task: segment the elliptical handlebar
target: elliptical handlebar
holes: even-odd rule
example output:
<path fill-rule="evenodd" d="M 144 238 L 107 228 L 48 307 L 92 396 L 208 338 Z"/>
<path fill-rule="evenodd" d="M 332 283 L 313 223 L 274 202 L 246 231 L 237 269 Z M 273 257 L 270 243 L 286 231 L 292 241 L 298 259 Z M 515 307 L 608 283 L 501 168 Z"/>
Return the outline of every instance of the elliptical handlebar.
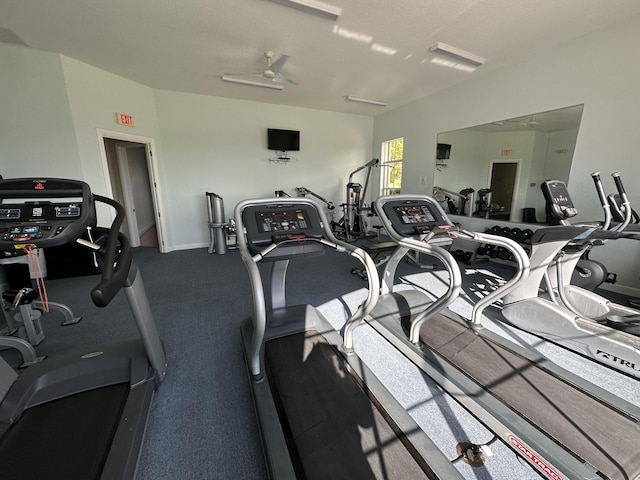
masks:
<path fill-rule="evenodd" d="M 624 213 L 624 221 L 619 225 L 616 228 L 617 231 L 621 231 L 625 229 L 630 222 L 632 217 L 632 211 L 631 206 L 622 182 L 621 177 L 619 172 L 614 172 L 612 176 L 617 189 L 620 196 L 621 204 L 622 209 Z"/>
<path fill-rule="evenodd" d="M 599 199 L 604 212 L 604 223 L 602 227 L 605 230 L 609 229 L 611 222 L 611 208 L 605 194 L 600 175 L 600 172 L 593 172 L 591 176 L 594 182 Z"/>

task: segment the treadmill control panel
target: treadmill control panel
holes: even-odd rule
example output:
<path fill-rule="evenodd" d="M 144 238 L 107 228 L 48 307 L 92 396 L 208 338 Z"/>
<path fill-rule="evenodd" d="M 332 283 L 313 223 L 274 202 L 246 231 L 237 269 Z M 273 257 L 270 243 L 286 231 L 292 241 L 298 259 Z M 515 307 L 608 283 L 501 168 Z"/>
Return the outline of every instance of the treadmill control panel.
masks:
<path fill-rule="evenodd" d="M 0 250 L 14 250 L 29 247 L 47 247 L 59 245 L 73 241 L 84 233 L 86 226 L 95 223 L 95 212 L 93 202 L 87 201 L 91 196 L 89 188 L 84 182 L 54 179 L 0 179 Z"/>
<path fill-rule="evenodd" d="M 263 249 L 273 243 L 285 242 L 288 244 L 272 251 L 267 257 L 275 259 L 288 258 L 299 255 L 321 252 L 325 249 L 321 244 L 311 239 L 324 238 L 324 232 L 318 212 L 313 205 L 305 204 L 296 204 L 274 203 L 249 206 L 242 212 L 242 219 L 246 232 L 247 244 L 252 254 L 258 253 Z"/>
<path fill-rule="evenodd" d="M 259 211 L 255 213 L 259 231 L 262 233 L 270 232 L 275 233 L 288 233 L 303 232 L 311 228 L 311 223 L 308 217 L 309 215 L 305 209 L 289 209 L 291 210 L 273 211 Z"/>
<path fill-rule="evenodd" d="M 438 227 L 449 225 L 453 225 L 441 208 L 436 202 L 428 198 L 392 201 L 387 202 L 383 206 L 384 213 L 391 223 L 395 231 L 402 236 L 416 236 L 426 234 Z"/>

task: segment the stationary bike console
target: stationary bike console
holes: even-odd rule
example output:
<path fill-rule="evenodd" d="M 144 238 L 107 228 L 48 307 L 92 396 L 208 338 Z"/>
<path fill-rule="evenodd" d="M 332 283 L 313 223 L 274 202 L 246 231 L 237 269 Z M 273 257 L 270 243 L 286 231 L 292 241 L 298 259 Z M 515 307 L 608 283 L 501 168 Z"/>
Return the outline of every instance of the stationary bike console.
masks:
<path fill-rule="evenodd" d="M 394 200 L 386 202 L 383 206 L 383 213 L 390 222 L 396 233 L 401 237 L 414 236 L 418 236 L 437 231 L 441 227 L 453 226 L 453 224 L 448 218 L 440 206 L 435 201 L 428 198 L 421 198 L 419 199 L 414 199 Z"/>
<path fill-rule="evenodd" d="M 41 178 L 34 179 L 23 178 L 0 180 L 0 250 L 8 251 L 25 249 L 26 247 L 39 248 L 57 246 L 72 242 L 83 235 L 87 226 L 95 225 L 96 217 L 95 208 L 90 189 L 86 182 L 63 179 Z"/>
<path fill-rule="evenodd" d="M 554 219 L 560 222 L 572 217 L 576 216 L 578 212 L 573 203 L 564 182 L 557 180 L 549 180 L 541 183 L 541 189 L 545 198 L 547 207 L 547 212 L 552 215 Z"/>
<path fill-rule="evenodd" d="M 275 203 L 275 204 L 250 206 L 243 211 L 242 218 L 246 231 L 247 244 L 251 253 L 256 254 L 272 244 L 286 243 L 287 245 L 271 251 L 265 259 L 280 259 L 293 256 L 312 253 L 319 254 L 323 252 L 324 248 L 317 240 L 324 238 L 324 233 L 318 212 L 310 205 Z"/>

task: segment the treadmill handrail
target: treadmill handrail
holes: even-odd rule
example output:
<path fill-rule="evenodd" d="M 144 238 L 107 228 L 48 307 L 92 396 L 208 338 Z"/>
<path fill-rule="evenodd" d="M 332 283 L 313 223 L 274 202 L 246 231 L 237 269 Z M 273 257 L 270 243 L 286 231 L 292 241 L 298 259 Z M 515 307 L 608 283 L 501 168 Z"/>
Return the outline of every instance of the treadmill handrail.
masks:
<path fill-rule="evenodd" d="M 281 198 L 265 198 L 263 199 L 250 199 L 239 202 L 236 206 L 234 212 L 235 221 L 238 228 L 238 244 L 241 255 L 249 274 L 252 287 L 253 301 L 253 319 L 255 331 L 252 339 L 251 356 L 248 360 L 252 374 L 257 377 L 262 376 L 260 361 L 260 352 L 266 330 L 266 307 L 264 289 L 257 263 L 281 245 L 289 245 L 297 240 L 293 239 L 271 244 L 254 256 L 251 255 L 247 242 L 243 218 L 243 211 L 252 206 L 256 206 L 283 203 Z M 343 333 L 343 348 L 346 353 L 353 353 L 353 330 L 368 314 L 374 308 L 379 296 L 380 286 L 377 271 L 375 264 L 368 254 L 358 247 L 339 240 L 335 237 L 330 229 L 330 223 L 327 219 L 323 209 L 314 199 L 303 197 L 293 197 L 287 199 L 287 204 L 305 206 L 315 209 L 320 219 L 322 228 L 325 238 L 308 237 L 303 241 L 317 241 L 340 252 L 344 252 L 357 259 L 364 267 L 368 277 L 369 285 L 367 297 L 357 310 L 346 322 Z"/>
<path fill-rule="evenodd" d="M 404 194 L 382 196 L 375 200 L 374 205 L 381 221 L 387 232 L 401 247 L 434 256 L 443 262 L 450 276 L 450 287 L 446 293 L 413 319 L 410 330 L 409 338 L 412 343 L 418 343 L 420 327 L 427 320 L 450 304 L 458 296 L 462 282 L 461 273 L 457 262 L 449 252 L 441 247 L 428 244 L 429 240 L 440 238 L 436 235 L 428 235 L 420 240 L 410 237 L 403 237 L 396 231 L 383 209 L 384 204 L 390 201 L 415 200 L 421 200 L 438 205 L 434 198 L 423 195 L 410 195 Z M 490 234 L 459 230 L 454 234 L 459 238 L 463 238 L 477 242 L 504 247 L 512 253 L 517 265 L 517 272 L 511 279 L 475 303 L 473 309 L 470 321 L 475 328 L 482 326 L 480 321 L 483 310 L 489 305 L 505 296 L 518 286 L 519 282 L 527 278 L 530 272 L 530 264 L 528 256 L 522 247 L 514 240 Z M 390 259 L 388 268 L 394 268 Z M 393 255 L 396 264 L 399 259 Z M 446 219 L 450 221 L 442 211 Z"/>
<path fill-rule="evenodd" d="M 512 253 L 517 266 L 517 270 L 513 277 L 496 289 L 476 302 L 473 308 L 471 318 L 471 323 L 477 326 L 481 325 L 481 316 L 484 309 L 499 299 L 504 297 L 516 288 L 523 281 L 529 276 L 530 270 L 530 260 L 525 250 L 515 240 L 486 233 L 472 232 L 464 230 L 464 234 L 469 236 L 469 239 L 479 242 L 504 247 Z"/>

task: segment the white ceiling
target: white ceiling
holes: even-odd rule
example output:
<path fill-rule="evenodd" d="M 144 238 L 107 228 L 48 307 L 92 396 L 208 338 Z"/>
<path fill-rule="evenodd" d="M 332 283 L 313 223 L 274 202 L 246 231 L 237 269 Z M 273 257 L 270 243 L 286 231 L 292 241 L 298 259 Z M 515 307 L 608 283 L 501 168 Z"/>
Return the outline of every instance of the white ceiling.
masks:
<path fill-rule="evenodd" d="M 341 112 L 376 115 L 489 71 L 498 69 L 534 53 L 640 13 L 640 0 L 325 0 L 343 11 L 336 22 L 266 0 L 60 0 L 50 1 L 2 0 L 0 4 L 0 41 L 56 52 L 154 88 L 211 95 Z M 281 73 L 296 81 L 298 85 L 283 84 L 283 91 L 224 83 L 220 77 L 225 73 L 261 72 L 267 63 L 263 53 L 268 50 L 290 56 Z M 472 73 L 460 71 L 430 63 L 434 55 L 428 48 L 436 42 L 443 42 L 486 58 L 486 64 Z M 387 102 L 387 107 L 357 104 L 344 100 L 347 95 Z M 397 51 L 392 55 L 375 50 L 376 45 Z"/>

